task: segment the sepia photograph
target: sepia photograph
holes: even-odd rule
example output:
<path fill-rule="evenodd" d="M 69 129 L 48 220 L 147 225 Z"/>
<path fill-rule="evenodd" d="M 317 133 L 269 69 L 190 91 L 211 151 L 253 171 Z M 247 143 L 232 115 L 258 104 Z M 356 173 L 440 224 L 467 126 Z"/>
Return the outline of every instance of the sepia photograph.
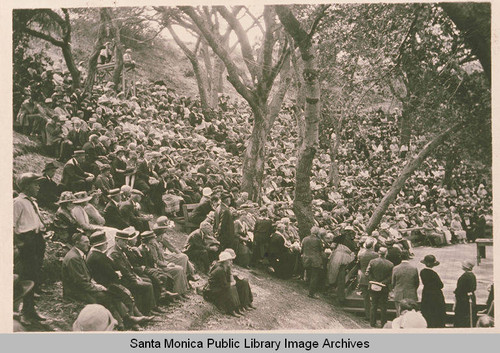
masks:
<path fill-rule="evenodd" d="M 95 7 L 16 8 L 12 9 L 12 43 L 12 71 L 12 158 L 13 332 L 192 331 L 326 331 L 365 330 L 388 333 L 414 329 L 451 333 L 457 328 L 470 328 L 472 333 L 494 325 L 494 289 L 491 66 L 491 4 L 487 2 L 421 3 L 368 3 L 246 4 L 235 1 L 220 5 L 175 6 L 159 1 L 154 5 Z"/>

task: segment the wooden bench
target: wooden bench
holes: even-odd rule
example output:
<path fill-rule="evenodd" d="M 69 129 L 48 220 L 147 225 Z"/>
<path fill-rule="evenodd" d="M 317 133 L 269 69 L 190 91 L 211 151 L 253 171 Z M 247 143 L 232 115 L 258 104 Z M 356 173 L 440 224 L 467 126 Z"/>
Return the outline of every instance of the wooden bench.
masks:
<path fill-rule="evenodd" d="M 198 228 L 199 227 L 190 222 L 190 218 L 192 211 L 199 205 L 197 204 L 183 204 L 182 206 L 183 218 L 184 218 L 183 223 L 184 229 L 188 234 L 192 232 L 194 230 Z"/>
<path fill-rule="evenodd" d="M 481 261 L 481 258 L 486 258 L 486 246 L 492 246 L 493 244 L 493 239 L 481 238 L 479 238 L 475 240 L 477 251 L 477 265 L 479 265 Z"/>

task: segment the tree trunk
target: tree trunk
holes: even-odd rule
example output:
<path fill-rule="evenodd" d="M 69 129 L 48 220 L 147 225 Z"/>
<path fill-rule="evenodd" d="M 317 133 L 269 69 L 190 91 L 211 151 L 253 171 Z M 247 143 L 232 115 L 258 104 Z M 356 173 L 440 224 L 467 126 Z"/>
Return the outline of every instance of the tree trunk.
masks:
<path fill-rule="evenodd" d="M 460 158 L 458 154 L 454 153 L 454 151 L 450 151 L 447 156 L 446 160 L 445 169 L 445 173 L 443 178 L 442 185 L 448 189 L 450 189 L 452 186 L 453 179 L 452 178 L 453 171 L 455 168 L 460 162 Z"/>
<path fill-rule="evenodd" d="M 81 74 L 76 65 L 74 59 L 71 48 L 71 44 L 69 43 L 65 43 L 65 45 L 61 47 L 64 58 L 69 72 L 70 72 L 72 79 L 72 86 L 74 90 L 78 88 L 80 88 L 81 82 Z"/>
<path fill-rule="evenodd" d="M 389 190 L 376 208 L 366 227 L 366 231 L 369 235 L 377 227 L 381 219 L 388 207 L 395 199 L 407 180 L 413 173 L 413 172 L 419 168 L 427 157 L 432 152 L 452 133 L 459 129 L 463 124 L 457 124 L 437 135 L 429 142 L 428 142 L 415 158 L 407 163 L 398 177 L 394 182 Z"/>
<path fill-rule="evenodd" d="M 300 24 L 291 11 L 289 7 L 283 6 L 276 6 L 276 11 L 281 22 L 294 41 L 300 51 L 303 64 L 303 91 L 305 95 L 305 108 L 304 112 L 305 122 L 305 129 L 302 143 L 299 148 L 296 169 L 295 196 L 294 198 L 293 209 L 298 221 L 299 235 L 301 239 L 309 235 L 311 227 L 314 225 L 314 215 L 312 207 L 312 192 L 310 186 L 311 171 L 313 162 L 318 146 L 319 137 L 320 91 L 319 74 L 316 61 L 315 52 L 311 42 L 311 36 L 302 29 Z"/>
<path fill-rule="evenodd" d="M 247 142 L 247 146 L 244 153 L 242 173 L 242 181 L 241 190 L 247 192 L 251 200 L 258 202 L 261 197 L 261 189 L 264 171 L 265 161 L 265 150 L 268 134 L 270 127 L 266 123 L 266 119 L 259 114 L 254 112 L 254 122 L 252 132 Z"/>
<path fill-rule="evenodd" d="M 329 151 L 330 153 L 330 160 L 331 158 L 330 169 L 328 179 L 328 183 L 336 188 L 338 188 L 340 184 L 339 170 L 337 160 L 338 151 L 340 143 L 340 136 L 336 135 L 335 139 L 331 139 Z"/>
<path fill-rule="evenodd" d="M 90 57 L 88 62 L 87 77 L 85 84 L 85 92 L 90 93 L 92 92 L 95 81 L 96 74 L 99 55 L 104 43 L 104 39 L 106 36 L 106 25 L 108 16 L 106 8 L 100 8 L 100 22 L 97 39 L 96 40 L 93 51 Z"/>
<path fill-rule="evenodd" d="M 412 121 L 410 112 L 408 106 L 408 104 L 403 103 L 403 109 L 401 117 L 400 128 L 400 146 L 406 145 L 409 148 L 411 138 L 412 126 Z"/>

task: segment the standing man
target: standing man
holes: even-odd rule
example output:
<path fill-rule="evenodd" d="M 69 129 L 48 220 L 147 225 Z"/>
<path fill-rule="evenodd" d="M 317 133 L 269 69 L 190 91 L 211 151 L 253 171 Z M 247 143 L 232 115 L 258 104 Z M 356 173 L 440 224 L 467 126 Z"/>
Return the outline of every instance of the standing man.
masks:
<path fill-rule="evenodd" d="M 391 282 L 393 263 L 386 259 L 387 252 L 387 248 L 381 246 L 378 252 L 379 256 L 378 258 L 371 260 L 367 268 L 366 275 L 368 276 L 370 297 L 371 301 L 370 320 L 370 327 L 376 327 L 376 316 L 378 308 L 380 308 L 381 316 L 381 327 L 383 327 L 387 321 L 387 306 L 389 290 L 389 286 Z"/>
<path fill-rule="evenodd" d="M 323 260 L 322 256 L 323 252 L 323 242 L 318 238 L 319 230 L 316 226 L 311 229 L 311 234 L 305 237 L 302 241 L 302 257 L 303 265 L 306 271 L 307 277 L 309 281 L 309 292 L 308 296 L 311 298 L 317 298 L 316 293 L 318 289 L 319 276 L 323 266 Z"/>
<path fill-rule="evenodd" d="M 43 235 L 45 228 L 38 206 L 34 199 L 39 191 L 39 181 L 42 177 L 33 173 L 24 173 L 19 178 L 17 183 L 21 193 L 15 198 L 13 203 L 14 243 L 14 254 L 18 256 L 20 268 L 19 272 L 21 280 L 30 280 L 34 282 L 34 290 L 26 294 L 23 299 L 22 315 L 27 319 L 32 320 L 42 321 L 46 320 L 35 311 L 34 292 L 41 292 L 40 286 L 41 282 L 41 272 L 45 250 L 45 242 Z"/>
<path fill-rule="evenodd" d="M 221 195 L 220 214 L 220 221 L 218 225 L 218 239 L 220 242 L 221 250 L 225 250 L 227 248 L 236 248 L 237 242 L 238 240 L 235 234 L 234 223 L 234 217 L 230 208 L 230 205 L 232 201 L 232 197 L 229 193 L 225 193 Z"/>
<path fill-rule="evenodd" d="M 378 257 L 378 254 L 373 250 L 374 244 L 374 238 L 369 237 L 364 244 L 365 248 L 361 255 L 358 255 L 359 259 L 360 267 L 360 271 L 359 275 L 360 279 L 359 286 L 363 297 L 365 312 L 365 316 L 366 320 L 370 320 L 370 301 L 369 284 L 369 280 L 366 274 L 366 271 L 371 260 L 372 260 Z"/>
<path fill-rule="evenodd" d="M 472 271 L 474 264 L 471 260 L 465 260 L 462 264 L 462 268 L 464 272 L 459 278 L 457 282 L 457 286 L 454 292 L 456 298 L 454 307 L 455 317 L 454 327 L 475 327 L 476 319 L 476 299 L 475 295 L 476 285 L 476 277 Z"/>
<path fill-rule="evenodd" d="M 420 283 L 419 276 L 417 268 L 409 263 L 409 254 L 407 251 L 403 251 L 401 255 L 402 260 L 400 264 L 394 267 L 392 277 L 392 285 L 394 289 L 394 298 L 397 316 L 400 316 L 401 312 L 401 301 L 404 299 L 410 299 L 418 303 L 417 289 Z"/>
<path fill-rule="evenodd" d="M 40 206 L 49 208 L 53 210 L 57 210 L 56 202 L 58 201 L 61 191 L 59 185 L 53 180 L 57 167 L 53 162 L 50 162 L 45 165 L 43 172 L 43 177 L 39 183 L 40 189 L 37 196 L 37 199 L 40 205 Z"/>
<path fill-rule="evenodd" d="M 269 242 L 269 240 L 274 231 L 272 222 L 268 215 L 268 210 L 266 206 L 262 206 L 259 210 L 259 218 L 256 220 L 253 232 L 254 234 L 254 244 L 251 265 L 255 266 L 262 260 L 263 260 L 267 253 L 267 249 Z"/>

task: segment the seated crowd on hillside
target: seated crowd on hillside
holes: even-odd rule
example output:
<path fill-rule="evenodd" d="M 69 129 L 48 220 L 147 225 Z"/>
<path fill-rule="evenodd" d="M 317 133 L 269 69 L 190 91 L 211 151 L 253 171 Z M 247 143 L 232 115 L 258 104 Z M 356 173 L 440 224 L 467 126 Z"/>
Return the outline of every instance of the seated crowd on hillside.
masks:
<path fill-rule="evenodd" d="M 120 328 L 133 329 L 162 312 L 161 305 L 186 295 L 198 271 L 209 275 L 208 283 L 203 290 L 205 298 L 227 313 L 236 316 L 253 307 L 248 281 L 231 271 L 231 260 L 243 267 L 262 266 L 280 278 L 303 277 L 305 271 L 311 284 L 310 296 L 314 297 L 320 283 L 335 287 L 339 304 L 345 300 L 345 285 L 358 261 L 361 265 L 359 288 L 367 299 L 363 280 L 366 267 L 359 252 L 373 248 L 381 254 L 385 251 L 394 267 L 412 255 L 412 247 L 421 244 L 438 246 L 475 240 L 491 230 L 491 187 L 465 163 L 456 168 L 461 177 L 448 189 L 439 186 L 444 172 L 433 159 L 412 176 L 389 209 L 377 230 L 367 234 L 365 228 L 371 213 L 391 184 L 405 157 L 414 154 L 419 141 L 409 148 L 399 148 L 395 139 L 388 141 L 385 136 L 396 137 L 395 116 L 377 113 L 375 118 L 362 120 L 363 136 L 352 122 L 347 123 L 346 140 L 338 154 L 340 184 L 338 188 L 329 187 L 327 172 L 331 162 L 328 154 L 320 153 L 313 167 L 313 203 L 316 225 L 311 231 L 314 250 L 322 254 L 310 260 L 304 242 L 300 239 L 292 210 L 295 140 L 284 127 L 292 109 L 286 107 L 270 133 L 265 181 L 260 206 L 248 199 L 248 194 L 239 191 L 244 140 L 251 130 L 249 108 L 232 102 L 222 95 L 218 113 L 203 114 L 198 100 L 182 96 L 160 84 L 137 84 L 137 95 L 129 98 L 115 92 L 111 84 L 96 86 L 89 97 L 79 90 L 72 93 L 67 78 L 45 90 L 27 88 L 15 122 L 16 128 L 39 139 L 45 148 L 45 153 L 58 160 L 46 164 L 42 176 L 32 173 L 21 174 L 16 181 L 14 208 L 14 237 L 20 278 L 34 282 L 34 288 L 23 297 L 23 317 L 28 320 L 43 320 L 34 307 L 35 293 L 41 293 L 40 276 L 46 239 L 72 245 L 62 262 L 64 297 L 91 304 L 99 303 L 107 308 Z M 193 226 L 183 249 L 176 248 L 169 239 L 170 230 L 181 215 L 183 204 L 198 204 L 188 217 Z M 38 206 L 56 213 L 51 223 L 41 215 Z M 62 179 L 57 183 L 56 172 L 62 165 Z M 375 280 L 387 286 L 386 277 Z"/>

